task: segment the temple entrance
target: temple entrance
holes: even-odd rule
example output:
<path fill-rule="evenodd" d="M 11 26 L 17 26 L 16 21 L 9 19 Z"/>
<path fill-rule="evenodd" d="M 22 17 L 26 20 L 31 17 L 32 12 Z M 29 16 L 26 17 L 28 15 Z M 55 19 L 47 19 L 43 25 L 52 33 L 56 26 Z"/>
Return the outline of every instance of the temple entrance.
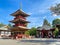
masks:
<path fill-rule="evenodd" d="M 11 29 L 11 35 L 13 39 L 22 38 L 25 36 L 25 31 L 29 30 L 28 29 L 24 29 L 19 27 L 14 27 L 12 28 Z"/>
<path fill-rule="evenodd" d="M 42 32 L 43 34 L 43 38 L 47 38 L 48 36 L 48 31 L 47 30 L 43 30 Z"/>
<path fill-rule="evenodd" d="M 47 38 L 48 34 L 47 36 L 47 33 L 43 33 L 43 38 Z"/>
<path fill-rule="evenodd" d="M 16 36 L 21 35 L 25 34 L 24 33 L 24 31 L 19 31 L 21 32 L 13 32 L 11 33 L 13 37 L 13 39 L 16 39 Z"/>

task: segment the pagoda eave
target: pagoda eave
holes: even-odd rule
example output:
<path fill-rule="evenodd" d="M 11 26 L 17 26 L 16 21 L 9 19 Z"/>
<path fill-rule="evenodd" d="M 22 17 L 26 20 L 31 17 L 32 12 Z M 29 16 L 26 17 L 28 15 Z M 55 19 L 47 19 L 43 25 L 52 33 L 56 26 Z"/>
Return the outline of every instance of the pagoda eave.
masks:
<path fill-rule="evenodd" d="M 17 21 L 10 21 L 8 22 L 15 23 L 19 21 Z M 31 23 L 29 22 L 24 22 L 27 23 Z"/>
<path fill-rule="evenodd" d="M 8 21 L 14 23 L 19 21 L 27 23 L 31 23 L 28 21 L 23 20 L 19 19 L 15 19 L 17 20 Z"/>
<path fill-rule="evenodd" d="M 29 30 L 31 29 L 19 27 L 13 27 L 9 30 L 13 30 L 16 31 L 14 30 L 20 31 Z"/>
<path fill-rule="evenodd" d="M 21 15 L 22 15 L 26 17 L 28 16 L 30 16 L 21 10 L 18 10 L 10 15 L 14 16 Z"/>

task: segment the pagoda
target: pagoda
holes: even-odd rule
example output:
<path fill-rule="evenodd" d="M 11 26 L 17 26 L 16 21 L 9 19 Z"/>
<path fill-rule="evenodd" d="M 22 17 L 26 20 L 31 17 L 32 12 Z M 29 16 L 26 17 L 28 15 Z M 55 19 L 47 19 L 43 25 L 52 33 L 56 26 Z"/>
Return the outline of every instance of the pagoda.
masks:
<path fill-rule="evenodd" d="M 17 11 L 11 14 L 11 16 L 14 16 L 14 19 L 11 21 L 10 22 L 14 24 L 12 28 L 11 29 L 12 35 L 16 35 L 15 36 L 18 34 L 24 34 L 26 30 L 27 31 L 28 30 L 27 26 L 28 22 L 29 24 L 30 22 L 26 20 L 26 17 L 30 16 L 23 11 L 19 9 Z"/>

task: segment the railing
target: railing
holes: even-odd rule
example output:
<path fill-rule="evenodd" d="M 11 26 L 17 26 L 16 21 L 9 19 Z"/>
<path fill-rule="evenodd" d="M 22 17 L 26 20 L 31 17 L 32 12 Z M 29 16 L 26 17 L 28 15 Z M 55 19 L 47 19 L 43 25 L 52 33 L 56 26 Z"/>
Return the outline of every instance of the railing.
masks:
<path fill-rule="evenodd" d="M 20 18 L 24 20 L 26 20 L 26 18 L 21 16 L 17 16 L 19 17 L 14 18 L 14 20 Z"/>
<path fill-rule="evenodd" d="M 17 25 L 13 25 L 13 27 L 17 26 L 21 26 L 26 27 L 26 25 L 22 24 L 15 24 Z"/>

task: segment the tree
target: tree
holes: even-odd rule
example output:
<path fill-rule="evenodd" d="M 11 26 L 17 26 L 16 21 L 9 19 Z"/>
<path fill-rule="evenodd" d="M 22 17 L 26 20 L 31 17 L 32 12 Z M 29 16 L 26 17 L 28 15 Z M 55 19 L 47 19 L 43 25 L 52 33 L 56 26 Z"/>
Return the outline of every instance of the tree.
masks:
<path fill-rule="evenodd" d="M 46 25 L 51 26 L 49 22 L 48 23 L 47 19 L 44 19 L 43 25 Z"/>
<path fill-rule="evenodd" d="M 52 13 L 56 15 L 60 15 L 60 4 L 55 5 L 57 6 L 52 6 L 50 9 Z"/>
<path fill-rule="evenodd" d="M 0 27 L 3 27 L 5 25 L 2 23 L 0 23 Z"/>
<path fill-rule="evenodd" d="M 29 30 L 25 32 L 25 35 L 30 35 L 30 34 Z"/>
<path fill-rule="evenodd" d="M 55 29 L 56 25 L 58 25 L 59 24 L 60 26 L 60 19 L 56 19 L 52 21 L 52 25 Z"/>
<path fill-rule="evenodd" d="M 58 36 L 59 32 L 58 28 L 55 28 L 55 31 L 53 33 L 55 36 L 56 38 Z"/>
<path fill-rule="evenodd" d="M 37 28 L 33 27 L 32 28 L 24 33 L 27 35 L 32 35 L 30 36 L 36 35 L 36 29 Z"/>
<path fill-rule="evenodd" d="M 33 26 L 29 32 L 30 32 L 30 35 L 36 35 L 36 28 L 34 27 Z"/>
<path fill-rule="evenodd" d="M 9 23 L 8 26 L 11 27 L 13 26 Z"/>

